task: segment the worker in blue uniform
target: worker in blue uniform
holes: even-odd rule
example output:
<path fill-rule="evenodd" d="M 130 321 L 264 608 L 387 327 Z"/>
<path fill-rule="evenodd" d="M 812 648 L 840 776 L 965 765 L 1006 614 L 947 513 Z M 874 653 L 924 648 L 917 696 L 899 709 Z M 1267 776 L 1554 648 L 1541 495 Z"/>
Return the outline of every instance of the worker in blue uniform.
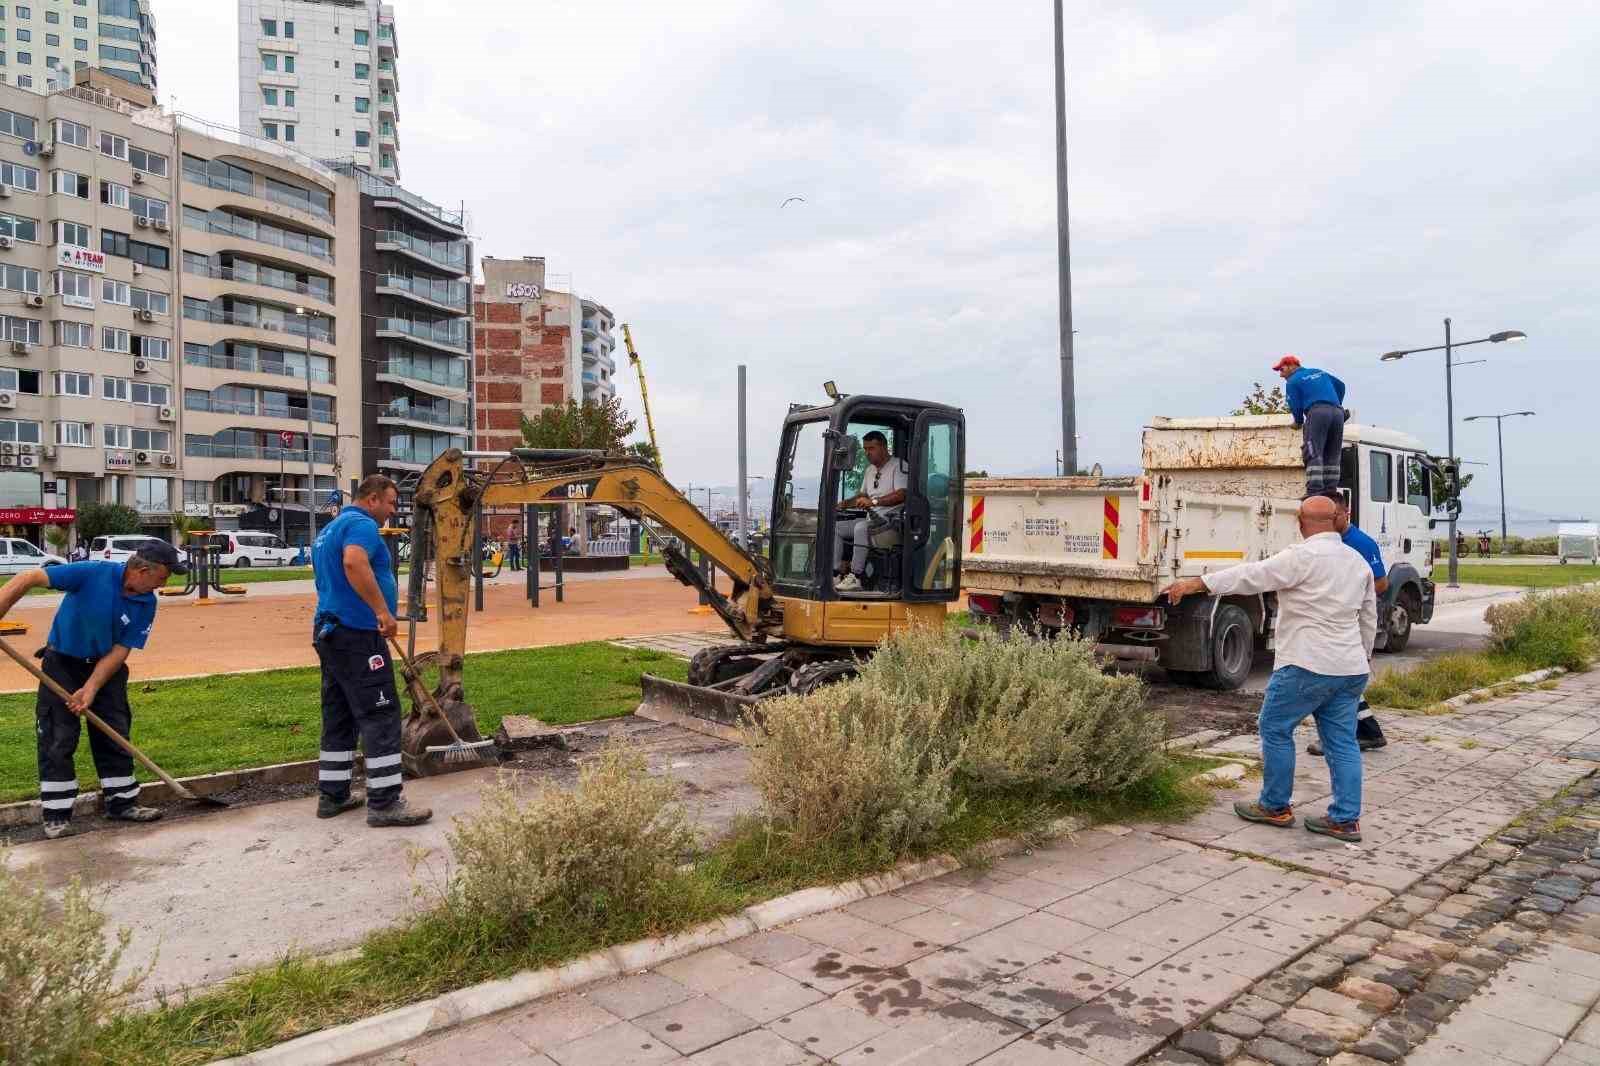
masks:
<path fill-rule="evenodd" d="M 1272 368 L 1285 380 L 1285 397 L 1295 424 L 1303 433 L 1303 452 L 1306 469 L 1306 495 L 1315 495 L 1337 490 L 1340 478 L 1340 459 L 1346 415 L 1343 405 L 1346 389 L 1342 381 L 1326 371 L 1302 366 L 1298 357 L 1291 354 L 1282 357 Z"/>

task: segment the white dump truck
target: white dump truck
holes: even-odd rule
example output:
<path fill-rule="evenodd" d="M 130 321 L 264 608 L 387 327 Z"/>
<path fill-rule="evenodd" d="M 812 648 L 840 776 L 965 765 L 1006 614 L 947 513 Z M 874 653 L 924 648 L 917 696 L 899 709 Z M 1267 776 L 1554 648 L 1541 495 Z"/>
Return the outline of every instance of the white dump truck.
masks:
<path fill-rule="evenodd" d="M 1198 575 L 1270 556 L 1298 539 L 1297 516 L 1305 483 L 1300 434 L 1286 414 L 1213 418 L 1156 418 L 1143 434 L 1142 471 L 1133 477 L 969 478 L 965 484 L 967 513 L 962 578 L 974 619 L 1001 626 L 1073 630 L 1116 657 L 1157 662 L 1178 680 L 1228 689 L 1245 682 L 1259 649 L 1270 649 L 1275 613 L 1274 596 L 1189 597 L 1174 609 L 1158 599 L 1159 590 L 1177 578 Z M 1380 545 L 1391 583 L 1380 607 L 1380 647 L 1399 652 L 1409 641 L 1413 625 L 1431 620 L 1434 602 L 1431 524 L 1432 482 L 1446 473 L 1417 440 L 1402 432 L 1352 423 L 1346 424 L 1341 487 L 1351 501 L 1353 520 Z"/>

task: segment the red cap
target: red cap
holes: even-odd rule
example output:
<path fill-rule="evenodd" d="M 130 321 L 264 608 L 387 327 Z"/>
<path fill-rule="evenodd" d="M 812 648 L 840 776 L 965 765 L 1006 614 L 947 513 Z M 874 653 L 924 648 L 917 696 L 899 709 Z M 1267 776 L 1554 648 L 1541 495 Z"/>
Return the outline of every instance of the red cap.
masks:
<path fill-rule="evenodd" d="M 1282 357 L 1273 365 L 1272 370 L 1275 372 L 1280 370 L 1287 365 L 1300 366 L 1301 364 L 1297 356 L 1291 354 L 1287 354 Z"/>

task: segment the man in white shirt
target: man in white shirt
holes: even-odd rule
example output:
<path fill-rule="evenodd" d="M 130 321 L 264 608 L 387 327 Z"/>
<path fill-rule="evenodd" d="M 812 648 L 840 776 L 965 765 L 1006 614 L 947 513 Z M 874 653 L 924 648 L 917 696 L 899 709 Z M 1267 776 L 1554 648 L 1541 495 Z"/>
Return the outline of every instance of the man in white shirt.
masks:
<path fill-rule="evenodd" d="M 862 440 L 868 463 L 860 493 L 840 503 L 840 509 L 868 509 L 868 518 L 835 522 L 834 570 L 838 577 L 834 587 L 841 592 L 861 590 L 869 542 L 880 549 L 899 544 L 899 530 L 893 523 L 905 502 L 909 480 L 909 464 L 890 455 L 885 434 L 871 430 Z M 849 570 L 844 567 L 844 548 L 847 541 L 852 544 Z"/>
<path fill-rule="evenodd" d="M 1234 804 L 1236 812 L 1244 820 L 1288 828 L 1295 823 L 1291 802 L 1295 762 L 1294 729 L 1308 713 L 1314 718 L 1330 772 L 1333 795 L 1326 818 L 1307 817 L 1306 829 L 1349 842 L 1358 842 L 1362 769 L 1356 734 L 1357 707 L 1368 678 L 1370 656 L 1377 628 L 1373 572 L 1361 555 L 1344 544 L 1336 527 L 1336 505 L 1324 496 L 1312 496 L 1301 503 L 1299 526 L 1303 541 L 1269 558 L 1200 577 L 1179 580 L 1162 592 L 1175 606 L 1186 594 L 1207 593 L 1218 597 L 1276 592 L 1275 666 L 1258 720 L 1265 772 L 1258 802 Z"/>

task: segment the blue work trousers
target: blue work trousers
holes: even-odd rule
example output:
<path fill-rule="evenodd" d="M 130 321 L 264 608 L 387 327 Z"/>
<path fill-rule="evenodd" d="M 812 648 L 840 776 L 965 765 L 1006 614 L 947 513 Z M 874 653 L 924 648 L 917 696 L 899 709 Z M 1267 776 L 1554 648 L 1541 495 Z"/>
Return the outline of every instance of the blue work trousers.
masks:
<path fill-rule="evenodd" d="M 1272 673 L 1259 717 L 1259 730 L 1263 754 L 1264 780 L 1258 803 L 1273 812 L 1291 806 L 1296 758 L 1294 730 L 1308 714 L 1314 718 L 1331 778 L 1333 798 L 1326 816 L 1336 823 L 1357 822 L 1361 813 L 1362 763 L 1356 736 L 1357 707 L 1370 675 L 1321 675 L 1296 666 L 1285 666 Z"/>

